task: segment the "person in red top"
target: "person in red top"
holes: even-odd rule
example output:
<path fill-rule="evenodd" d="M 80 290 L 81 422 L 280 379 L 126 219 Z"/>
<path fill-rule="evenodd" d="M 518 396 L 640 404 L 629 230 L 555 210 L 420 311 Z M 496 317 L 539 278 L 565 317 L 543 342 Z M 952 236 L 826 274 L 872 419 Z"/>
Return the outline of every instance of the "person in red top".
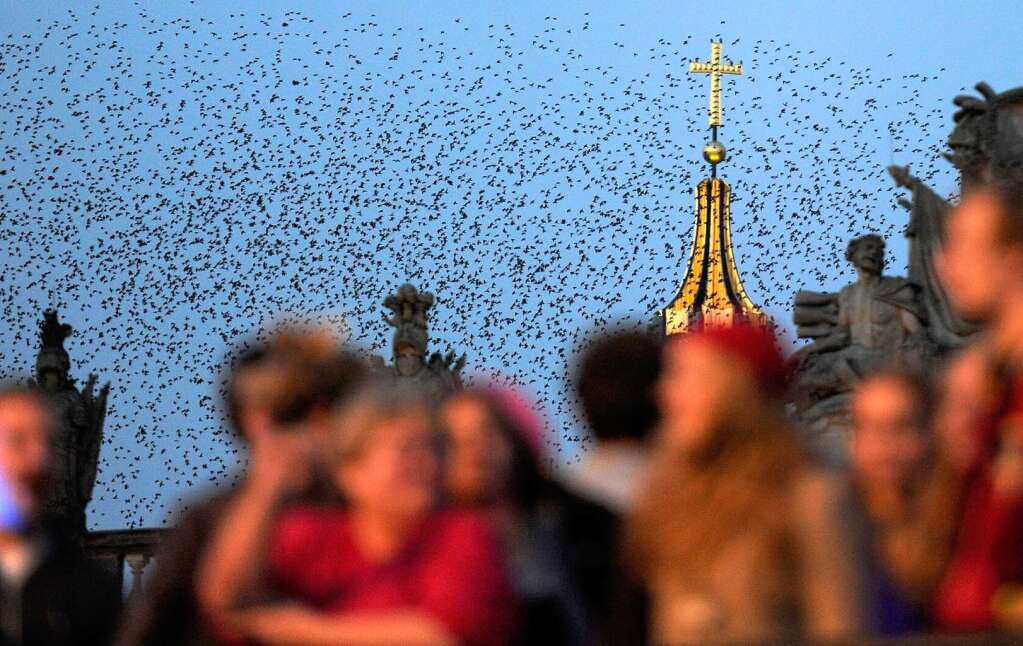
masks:
<path fill-rule="evenodd" d="M 345 507 L 300 507 L 278 510 L 291 480 L 304 461 L 285 441 L 274 455 L 253 460 L 259 473 L 224 517 L 205 559 L 199 593 L 211 621 L 238 636 L 264 643 L 313 644 L 461 644 L 487 646 L 505 643 L 515 620 L 514 598 L 499 544 L 487 522 L 473 513 L 438 508 L 440 443 L 431 426 L 428 411 L 413 394 L 378 385 L 354 396 L 339 412 L 329 449 L 336 483 L 345 500 Z M 287 594 L 292 604 L 251 606 L 246 592 L 258 588 L 262 576 Z"/>
<path fill-rule="evenodd" d="M 936 624 L 943 630 L 982 631 L 1006 628 L 1023 630 L 1023 423 L 1023 196 L 991 186 L 968 193 L 951 215 L 947 225 L 947 240 L 940 266 L 944 282 L 956 307 L 967 317 L 986 323 L 984 338 L 963 352 L 950 368 L 965 392 L 957 398 L 967 402 L 957 414 L 961 425 L 961 464 L 965 477 L 960 525 L 947 571 L 937 593 L 934 606 Z"/>

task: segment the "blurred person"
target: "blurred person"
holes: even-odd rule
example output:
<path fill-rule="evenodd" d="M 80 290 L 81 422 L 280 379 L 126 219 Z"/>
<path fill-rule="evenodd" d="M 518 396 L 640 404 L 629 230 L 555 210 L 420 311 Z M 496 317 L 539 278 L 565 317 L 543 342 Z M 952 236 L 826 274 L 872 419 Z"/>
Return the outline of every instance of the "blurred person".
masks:
<path fill-rule="evenodd" d="M 579 494 L 594 501 L 619 514 L 630 508 L 637 488 L 641 485 L 648 461 L 648 440 L 658 415 L 653 388 L 660 373 L 661 346 L 648 335 L 636 332 L 615 332 L 596 340 L 582 357 L 577 373 L 576 384 L 583 413 L 594 442 L 585 452 L 578 467 L 573 469 L 570 484 Z"/>
<path fill-rule="evenodd" d="M 965 392 L 962 410 L 948 415 L 952 423 L 960 429 L 959 452 L 966 474 L 959 528 L 949 565 L 935 598 L 935 617 L 940 628 L 959 631 L 984 631 L 1002 628 L 1023 629 L 1023 538 L 1023 199 L 1020 188 L 985 186 L 967 192 L 948 219 L 945 244 L 938 268 L 952 302 L 964 317 L 983 323 L 984 335 L 957 358 L 951 369 Z"/>
<path fill-rule="evenodd" d="M 760 327 L 739 323 L 732 327 L 704 329 L 669 339 L 658 389 L 661 417 L 651 474 L 627 523 L 624 537 L 627 559 L 650 593 L 650 639 L 654 644 L 786 642 L 846 638 L 859 632 L 861 623 L 854 566 L 849 557 L 849 541 L 836 517 L 838 484 L 808 460 L 782 408 L 789 372 L 773 334 Z"/>
<path fill-rule="evenodd" d="M 339 347 L 326 329 L 279 328 L 268 343 L 244 344 L 236 351 L 225 382 L 224 399 L 227 420 L 240 442 L 248 449 L 250 471 L 243 476 L 243 483 L 254 476 L 279 450 L 296 450 L 294 446 L 325 446 L 324 427 L 329 410 L 362 382 L 366 369 L 357 357 Z M 217 637 L 208 630 L 196 599 L 197 567 L 219 519 L 237 495 L 234 486 L 226 492 L 194 502 L 178 522 L 173 532 L 159 546 L 154 574 L 142 594 L 136 596 L 129 608 L 116 643 L 120 646 L 149 646 L 179 644 L 214 644 Z M 295 487 L 298 497 L 320 500 L 327 498 L 321 476 L 315 472 Z"/>
<path fill-rule="evenodd" d="M 115 629 L 121 604 L 121 583 L 89 559 L 69 533 L 43 516 L 42 506 L 49 480 L 53 426 L 46 403 L 34 390 L 16 386 L 0 386 L 0 643 L 13 646 L 103 645 L 109 643 Z"/>
<path fill-rule="evenodd" d="M 444 402 L 439 417 L 448 443 L 445 488 L 448 500 L 453 506 L 482 512 L 496 528 L 508 556 L 510 570 L 521 613 L 513 644 L 582 644 L 600 640 L 588 620 L 581 582 L 596 586 L 586 591 L 599 598 L 602 582 L 593 574 L 605 571 L 615 555 L 606 551 L 612 543 L 613 524 L 608 512 L 573 495 L 544 474 L 540 466 L 542 424 L 533 409 L 516 393 L 506 388 L 488 387 L 457 391 Z"/>
<path fill-rule="evenodd" d="M 852 427 L 849 441 L 850 483 L 847 510 L 854 522 L 859 558 L 864 567 L 864 605 L 868 631 L 879 636 L 901 635 L 929 628 L 929 604 L 945 566 L 956 521 L 954 500 L 962 483 L 954 456 L 931 435 L 934 401 L 931 386 L 924 377 L 899 366 L 891 366 L 867 376 L 854 391 L 850 407 Z"/>
<path fill-rule="evenodd" d="M 318 507 L 287 505 L 288 493 L 307 458 L 285 446 L 245 485 L 225 515 L 203 562 L 200 593 L 210 616 L 226 628 L 225 636 L 235 635 L 263 642 L 297 644 L 504 644 L 514 616 L 514 605 L 500 547 L 489 524 L 475 514 L 439 508 L 442 439 L 433 427 L 430 412 L 419 395 L 403 388 L 376 384 L 353 396 L 338 412 L 330 435 L 329 458 L 332 477 L 344 500 L 344 506 Z M 262 605 L 249 593 L 269 579 L 287 595 L 288 604 Z"/>
<path fill-rule="evenodd" d="M 600 643 L 635 644 L 645 642 L 646 600 L 641 587 L 621 566 L 620 532 L 622 515 L 629 511 L 646 475 L 649 461 L 649 437 L 659 418 L 654 390 L 661 368 L 662 344 L 648 334 L 620 330 L 604 334 L 590 345 L 579 361 L 575 383 L 582 411 L 593 441 L 584 451 L 579 463 L 569 474 L 568 487 L 590 505 L 569 505 L 570 508 L 589 510 L 583 518 L 567 518 L 564 529 L 568 545 L 576 555 L 576 564 L 573 568 L 596 640 Z"/>

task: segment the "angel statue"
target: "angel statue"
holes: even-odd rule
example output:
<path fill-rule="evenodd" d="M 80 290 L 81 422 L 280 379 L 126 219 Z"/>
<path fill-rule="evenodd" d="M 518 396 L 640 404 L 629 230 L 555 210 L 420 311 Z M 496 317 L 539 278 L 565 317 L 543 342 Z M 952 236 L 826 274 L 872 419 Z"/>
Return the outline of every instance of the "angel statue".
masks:
<path fill-rule="evenodd" d="M 866 374 L 894 358 L 903 358 L 907 363 L 920 364 L 932 351 L 927 331 L 927 313 L 921 303 L 918 287 L 906 278 L 885 275 L 885 241 L 875 233 L 853 239 L 848 245 L 845 257 L 855 268 L 858 278 L 836 294 L 802 291 L 796 294 L 794 316 L 798 337 L 814 339 L 795 354 L 799 369 L 797 412 L 814 422 L 827 417 L 829 426 L 837 420 L 832 417 L 843 414 L 849 394 Z"/>

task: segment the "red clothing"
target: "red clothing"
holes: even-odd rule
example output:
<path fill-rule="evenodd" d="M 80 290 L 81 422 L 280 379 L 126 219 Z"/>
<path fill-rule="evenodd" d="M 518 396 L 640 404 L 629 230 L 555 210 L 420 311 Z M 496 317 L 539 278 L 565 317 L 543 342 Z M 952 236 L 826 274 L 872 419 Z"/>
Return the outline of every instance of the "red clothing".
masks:
<path fill-rule="evenodd" d="M 514 598 L 497 538 L 483 519 L 468 512 L 440 511 L 434 513 L 420 526 L 397 557 L 386 563 L 371 563 L 360 552 L 353 539 L 347 513 L 341 510 L 301 508 L 286 512 L 278 521 L 271 536 L 269 555 L 271 571 L 284 588 L 300 600 L 321 611 L 337 613 L 380 610 L 419 609 L 434 617 L 465 644 L 494 645 L 506 642 L 514 620 Z"/>
<path fill-rule="evenodd" d="M 997 628 L 991 603 L 997 589 L 1006 583 L 1023 583 L 1023 492 L 996 491 L 993 468 L 996 457 L 1007 441 L 1023 438 L 1023 379 L 1017 378 L 1001 410 L 978 429 L 982 452 L 967 481 L 960 528 L 945 577 L 937 591 L 935 606 L 935 621 L 941 629 L 961 631 L 982 631 Z"/>

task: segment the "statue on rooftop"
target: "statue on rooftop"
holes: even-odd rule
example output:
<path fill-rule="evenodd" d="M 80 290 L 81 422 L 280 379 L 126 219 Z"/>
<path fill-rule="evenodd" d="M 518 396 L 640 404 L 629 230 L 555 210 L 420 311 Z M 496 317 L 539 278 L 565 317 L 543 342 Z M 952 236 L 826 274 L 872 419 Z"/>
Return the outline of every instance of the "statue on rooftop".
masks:
<path fill-rule="evenodd" d="M 898 357 L 909 363 L 917 363 L 931 350 L 927 330 L 927 315 L 921 303 L 917 286 L 906 278 L 884 275 L 885 257 L 885 241 L 875 233 L 852 239 L 844 256 L 855 267 L 858 279 L 835 294 L 802 291 L 796 294 L 794 316 L 799 338 L 813 338 L 812 342 L 796 353 L 799 370 L 797 409 L 804 415 L 814 418 L 824 409 L 846 403 L 847 395 L 868 372 Z"/>
<path fill-rule="evenodd" d="M 952 152 L 942 154 L 959 172 L 962 192 L 980 184 L 991 183 L 1023 187 L 1023 87 L 998 94 L 983 81 L 975 86 L 981 97 L 961 95 L 953 99 L 957 109 L 953 117 L 955 125 L 947 143 Z M 905 233 L 909 243 L 909 279 L 920 287 L 930 322 L 929 331 L 933 340 L 942 348 L 957 348 L 967 344 L 977 331 L 977 326 L 959 317 L 952 307 L 936 274 L 935 260 L 941 249 L 944 227 L 951 205 L 948 200 L 938 195 L 922 181 L 911 174 L 908 166 L 890 166 L 888 170 L 897 186 L 908 189 L 911 193 L 910 200 L 900 199 L 899 204 L 910 211 L 910 221 Z"/>
<path fill-rule="evenodd" d="M 40 329 L 40 349 L 37 355 L 34 386 L 39 389 L 49 402 L 55 419 L 54 456 L 50 491 L 45 504 L 46 512 L 68 524 L 71 529 L 84 533 L 86 529 L 86 508 L 91 499 L 96 478 L 109 390 L 109 382 L 95 392 L 97 376 L 90 373 L 84 386 L 80 391 L 70 375 L 70 360 L 63 341 L 72 334 L 72 326 L 59 321 L 57 311 L 46 310 Z"/>
<path fill-rule="evenodd" d="M 450 392 L 461 386 L 460 374 L 465 364 L 465 354 L 457 358 L 453 351 L 443 355 L 436 352 L 427 357 L 428 345 L 428 313 L 435 301 L 433 293 L 419 291 L 412 284 L 403 284 L 396 293 L 384 299 L 383 305 L 392 312 L 390 316 L 383 315 L 383 320 L 395 329 L 392 341 L 393 363 L 389 367 L 380 356 L 375 358 L 378 370 L 396 379 L 407 380 L 423 387 L 428 391 L 439 395 Z"/>
<path fill-rule="evenodd" d="M 794 319 L 799 337 L 814 340 L 798 352 L 796 414 L 802 426 L 813 434 L 829 435 L 848 427 L 848 394 L 862 376 L 883 363 L 895 360 L 924 369 L 951 351 L 969 343 L 977 332 L 977 326 L 957 316 L 937 276 L 936 259 L 941 251 L 945 223 L 951 205 L 902 165 L 887 168 L 897 185 L 911 190 L 911 200 L 899 199 L 899 204 L 910 211 L 910 221 L 905 233 L 909 243 L 908 275 L 903 279 L 882 276 L 884 242 L 876 236 L 864 236 L 851 242 L 846 256 L 856 267 L 860 278 L 837 294 L 801 291 L 794 296 Z M 952 152 L 943 156 L 959 170 L 962 190 L 990 182 L 1023 187 L 1023 87 L 997 94 L 984 82 L 975 87 L 982 97 L 956 96 L 955 126 L 947 142 Z"/>

